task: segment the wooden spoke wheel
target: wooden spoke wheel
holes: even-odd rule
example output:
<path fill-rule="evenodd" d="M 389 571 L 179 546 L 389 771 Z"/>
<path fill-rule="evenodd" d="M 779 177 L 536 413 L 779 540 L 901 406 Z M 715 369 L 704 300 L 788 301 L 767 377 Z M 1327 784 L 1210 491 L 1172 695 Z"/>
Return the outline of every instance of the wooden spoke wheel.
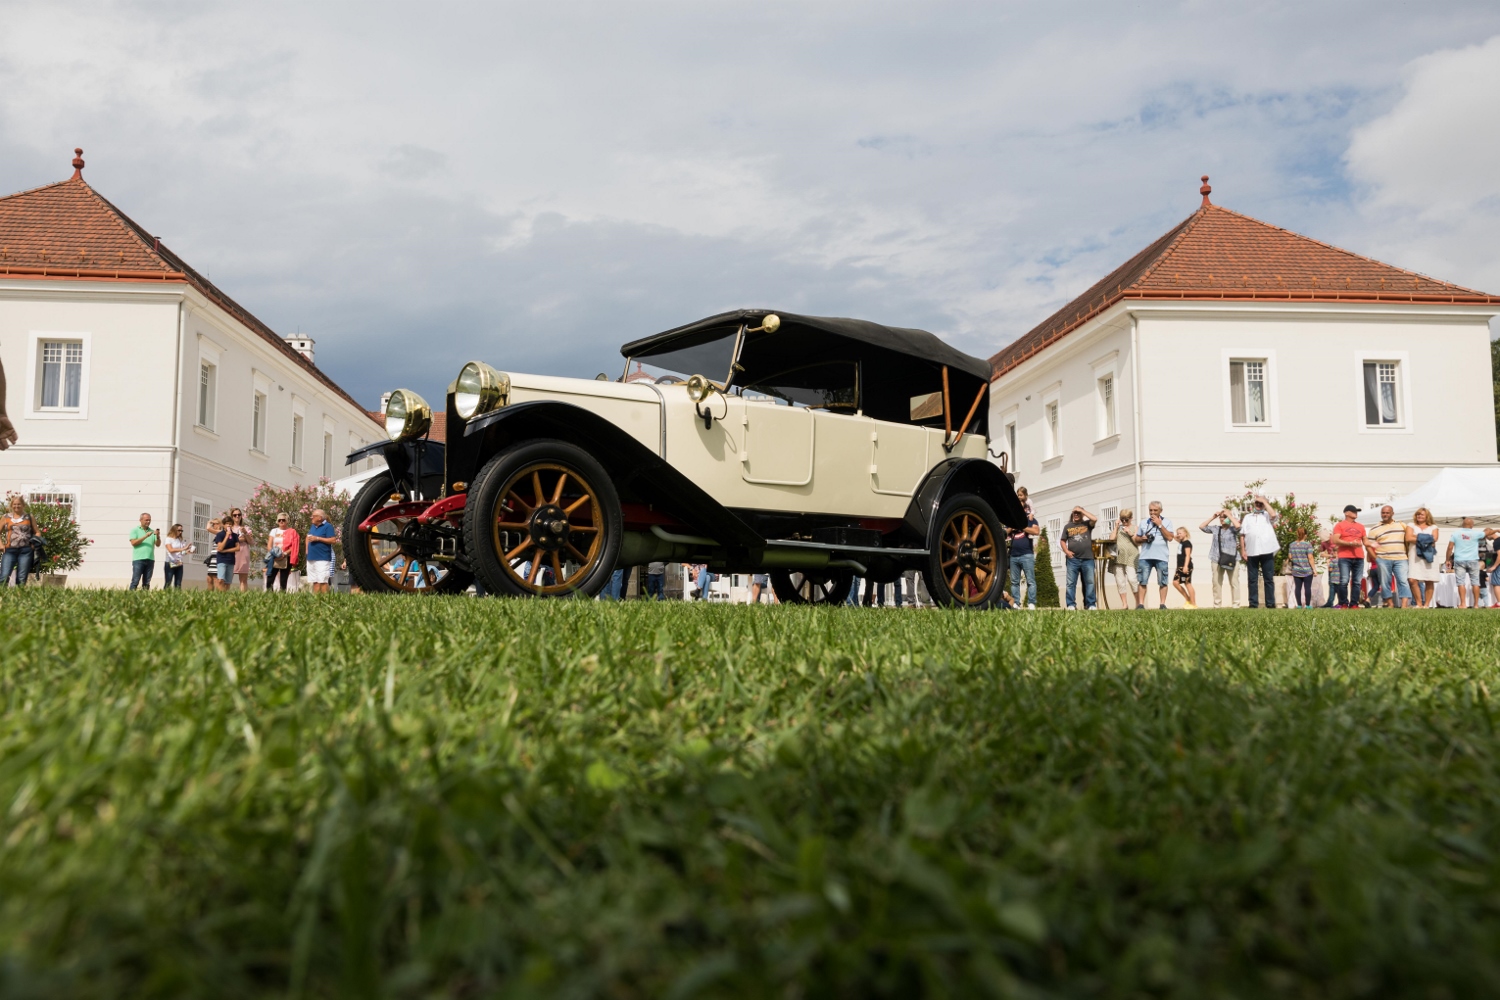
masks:
<path fill-rule="evenodd" d="M 853 571 L 846 569 L 794 571 L 783 570 L 770 570 L 770 582 L 778 601 L 784 604 L 820 604 L 831 605 L 844 603 L 853 582 Z"/>
<path fill-rule="evenodd" d="M 583 450 L 561 441 L 537 441 L 497 455 L 481 473 L 471 498 L 465 529 L 471 560 L 492 592 L 548 597 L 595 593 L 609 577 L 619 548 L 621 530 L 619 502 L 607 473 Z"/>
<path fill-rule="evenodd" d="M 980 497 L 970 494 L 961 494 L 947 501 L 940 509 L 930 534 L 928 565 L 925 575 L 929 592 L 939 604 L 970 608 L 990 607 L 999 602 L 1004 585 L 1008 559 L 1001 528 L 992 508 Z"/>
<path fill-rule="evenodd" d="M 367 593 L 441 594 L 463 592 L 473 581 L 473 575 L 450 559 L 438 560 L 443 530 L 440 526 L 419 524 L 413 515 L 378 522 L 369 532 L 360 532 L 358 526 L 370 515 L 390 505 L 395 486 L 390 473 L 383 472 L 369 479 L 351 502 L 344 526 L 343 537 L 348 540 L 344 555 L 353 583 Z M 423 483 L 423 489 L 438 490 L 441 482 Z M 452 553 L 456 540 L 449 530 L 448 551 Z"/>

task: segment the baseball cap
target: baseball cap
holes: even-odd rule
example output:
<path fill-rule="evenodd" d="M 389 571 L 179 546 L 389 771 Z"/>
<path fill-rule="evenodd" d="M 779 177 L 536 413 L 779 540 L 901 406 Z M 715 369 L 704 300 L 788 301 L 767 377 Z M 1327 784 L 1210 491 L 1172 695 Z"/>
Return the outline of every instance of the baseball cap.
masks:
<path fill-rule="evenodd" d="M 1343 508 L 1344 512 L 1353 512 L 1358 513 L 1360 512 L 1360 508 L 1351 504 L 1350 504 Z"/>

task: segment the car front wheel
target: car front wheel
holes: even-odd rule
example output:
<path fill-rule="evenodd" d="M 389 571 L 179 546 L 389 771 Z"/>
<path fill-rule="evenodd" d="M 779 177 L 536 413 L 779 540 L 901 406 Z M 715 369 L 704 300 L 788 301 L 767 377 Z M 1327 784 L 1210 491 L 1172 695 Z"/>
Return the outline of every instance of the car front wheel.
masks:
<path fill-rule="evenodd" d="M 539 440 L 516 446 L 495 456 L 484 467 L 471 490 L 464 520 L 465 548 L 474 569 L 491 593 L 518 596 L 594 596 L 610 578 L 622 539 L 622 520 L 619 500 L 609 475 L 591 455 L 574 445 L 558 440 Z"/>
<path fill-rule="evenodd" d="M 1005 581 L 1006 556 L 1001 525 L 989 504 L 975 494 L 958 494 L 944 502 L 933 522 L 924 577 L 928 591 L 936 603 L 943 606 L 981 609 L 993 607 L 1000 603 Z"/>
<path fill-rule="evenodd" d="M 473 575 L 455 567 L 450 559 L 433 558 L 441 549 L 437 529 L 419 524 L 414 515 L 392 518 L 378 522 L 366 533 L 357 528 L 370 515 L 391 504 L 394 482 L 389 472 L 382 472 L 369 479 L 352 500 L 347 513 L 342 534 L 346 541 L 345 558 L 353 583 L 368 593 L 454 594 L 466 591 L 473 581 Z"/>

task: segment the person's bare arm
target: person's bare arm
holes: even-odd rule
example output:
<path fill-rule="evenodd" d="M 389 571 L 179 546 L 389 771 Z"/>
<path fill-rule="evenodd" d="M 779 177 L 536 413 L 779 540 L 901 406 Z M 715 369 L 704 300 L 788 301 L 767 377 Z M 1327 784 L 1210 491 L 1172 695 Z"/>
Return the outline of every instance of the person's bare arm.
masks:
<path fill-rule="evenodd" d="M 0 364 L 0 451 L 5 450 L 17 441 L 17 434 L 7 414 L 6 407 L 6 389 L 3 364 Z"/>
<path fill-rule="evenodd" d="M 1098 519 L 1097 515 L 1089 512 L 1080 506 L 1073 508 L 1082 514 L 1085 520 L 1092 521 L 1097 523 Z"/>

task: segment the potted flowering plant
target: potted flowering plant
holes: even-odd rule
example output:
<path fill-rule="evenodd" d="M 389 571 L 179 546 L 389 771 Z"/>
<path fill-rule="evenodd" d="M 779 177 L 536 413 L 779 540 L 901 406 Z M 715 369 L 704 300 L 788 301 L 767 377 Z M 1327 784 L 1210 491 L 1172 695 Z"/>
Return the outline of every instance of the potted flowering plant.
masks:
<path fill-rule="evenodd" d="M 94 541 L 83 536 L 73 513 L 71 505 L 38 501 L 27 504 L 27 509 L 45 546 L 40 562 L 32 566 L 31 573 L 40 577 L 44 586 L 65 586 L 68 572 L 81 568 L 85 549 Z M 8 492 L 5 500 L 7 508 L 13 494 Z"/>

